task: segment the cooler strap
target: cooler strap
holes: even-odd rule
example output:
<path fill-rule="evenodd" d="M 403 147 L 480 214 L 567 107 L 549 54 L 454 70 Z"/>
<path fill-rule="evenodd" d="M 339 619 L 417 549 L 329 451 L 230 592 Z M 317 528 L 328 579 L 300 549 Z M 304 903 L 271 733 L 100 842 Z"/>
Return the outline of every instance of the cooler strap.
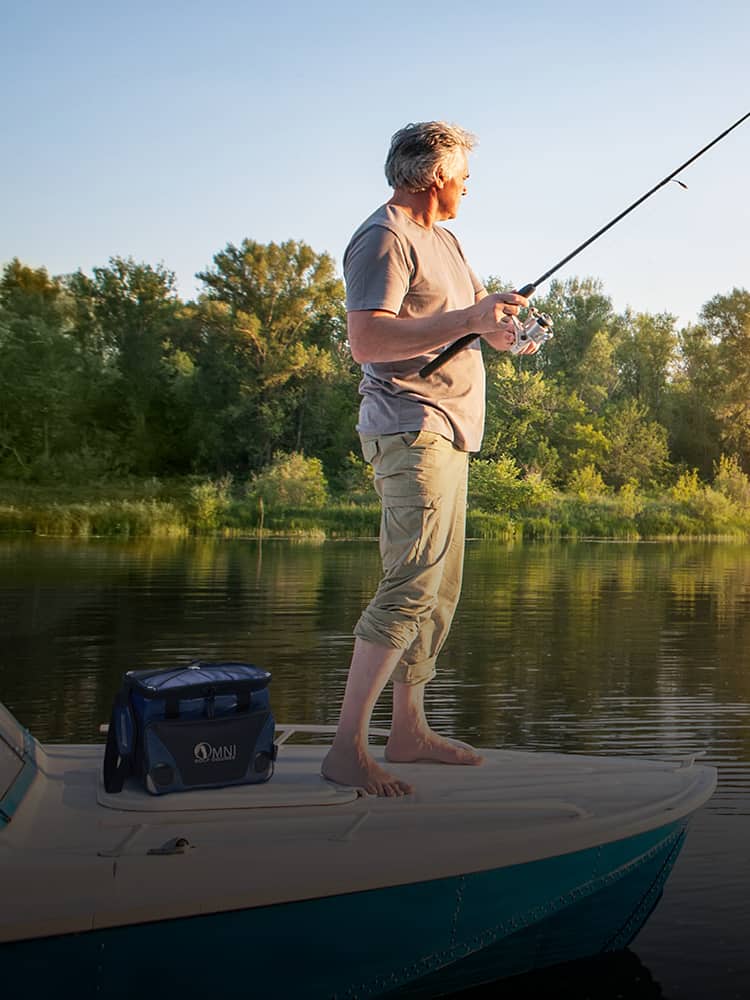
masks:
<path fill-rule="evenodd" d="M 122 724 L 124 713 L 131 713 L 128 697 L 121 692 L 115 698 L 109 724 L 103 766 L 103 778 L 105 789 L 108 793 L 119 793 L 122 789 L 125 779 L 133 773 L 133 765 L 132 750 L 121 752 L 118 736 L 118 725 Z"/>

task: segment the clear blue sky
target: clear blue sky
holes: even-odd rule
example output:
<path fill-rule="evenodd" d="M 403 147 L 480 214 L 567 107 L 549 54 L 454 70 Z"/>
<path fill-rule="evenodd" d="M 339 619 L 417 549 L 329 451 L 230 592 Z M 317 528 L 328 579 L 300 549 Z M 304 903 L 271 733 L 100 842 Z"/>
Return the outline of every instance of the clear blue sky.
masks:
<path fill-rule="evenodd" d="M 195 294 L 195 277 L 228 242 L 301 239 L 340 262 L 349 234 L 389 193 L 381 170 L 391 132 L 409 121 L 439 118 L 457 122 L 480 136 L 462 212 L 452 225 L 476 271 L 522 284 L 535 278 L 750 108 L 750 3 L 690 0 L 505 4 L 496 2 L 412 4 L 382 0 L 378 3 L 229 1 L 28 2 L 5 7 L 0 32 L 0 77 L 4 98 L 0 167 L 3 196 L 0 264 L 13 257 L 56 274 L 105 264 L 112 254 L 165 265 L 176 272 L 182 296 Z M 713 294 L 750 285 L 750 121 L 681 175 L 689 190 L 670 184 L 557 275 L 598 276 L 618 310 L 669 311 L 688 323 Z"/>

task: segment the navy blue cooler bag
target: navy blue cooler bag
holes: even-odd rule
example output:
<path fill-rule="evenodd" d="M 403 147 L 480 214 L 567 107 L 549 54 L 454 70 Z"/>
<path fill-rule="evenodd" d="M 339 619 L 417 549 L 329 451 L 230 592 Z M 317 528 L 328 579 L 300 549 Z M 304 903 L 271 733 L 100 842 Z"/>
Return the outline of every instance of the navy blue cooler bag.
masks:
<path fill-rule="evenodd" d="M 104 760 L 103 776 L 106 792 L 120 792 L 126 779 L 131 775 L 141 780 L 149 792 L 154 794 L 268 781 L 272 774 L 277 749 L 273 742 L 275 725 L 267 689 L 271 674 L 251 664 L 199 662 L 175 669 L 128 671 L 113 705 Z"/>

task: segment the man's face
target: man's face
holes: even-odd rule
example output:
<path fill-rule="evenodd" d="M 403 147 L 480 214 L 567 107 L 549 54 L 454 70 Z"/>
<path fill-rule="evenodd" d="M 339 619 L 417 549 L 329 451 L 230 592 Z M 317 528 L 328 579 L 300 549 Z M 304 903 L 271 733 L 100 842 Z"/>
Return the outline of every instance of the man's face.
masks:
<path fill-rule="evenodd" d="M 438 189 L 439 209 L 438 218 L 442 220 L 452 219 L 457 216 L 461 198 L 467 193 L 466 182 L 469 176 L 467 155 L 463 152 L 455 175 L 444 179 L 442 187 Z"/>

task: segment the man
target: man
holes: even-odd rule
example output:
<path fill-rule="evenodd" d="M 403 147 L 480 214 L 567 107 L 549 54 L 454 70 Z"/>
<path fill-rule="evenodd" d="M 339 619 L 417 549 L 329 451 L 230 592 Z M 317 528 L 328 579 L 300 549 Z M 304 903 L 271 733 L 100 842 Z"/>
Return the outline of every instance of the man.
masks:
<path fill-rule="evenodd" d="M 384 574 L 376 593 L 355 627 L 355 644 L 336 736 L 322 767 L 324 777 L 386 797 L 411 793 L 412 787 L 380 766 L 369 753 L 367 733 L 372 710 L 389 677 L 394 681 L 392 725 L 384 756 L 391 762 L 428 761 L 476 766 L 483 759 L 470 746 L 438 735 L 430 727 L 424 713 L 424 692 L 449 629 L 460 593 L 463 563 L 468 456 L 480 448 L 484 419 L 485 376 L 479 340 L 424 380 L 418 370 L 460 336 L 473 331 L 497 350 L 507 350 L 516 342 L 512 317 L 529 302 L 517 293 L 488 294 L 466 262 L 456 237 L 436 223 L 456 217 L 469 175 L 468 157 L 476 138 L 459 127 L 436 121 L 407 125 L 393 136 L 384 171 L 394 195 L 357 229 L 344 255 L 348 336 L 353 358 L 363 366 L 359 430 L 364 458 L 372 464 L 382 508 L 380 545 Z"/>

